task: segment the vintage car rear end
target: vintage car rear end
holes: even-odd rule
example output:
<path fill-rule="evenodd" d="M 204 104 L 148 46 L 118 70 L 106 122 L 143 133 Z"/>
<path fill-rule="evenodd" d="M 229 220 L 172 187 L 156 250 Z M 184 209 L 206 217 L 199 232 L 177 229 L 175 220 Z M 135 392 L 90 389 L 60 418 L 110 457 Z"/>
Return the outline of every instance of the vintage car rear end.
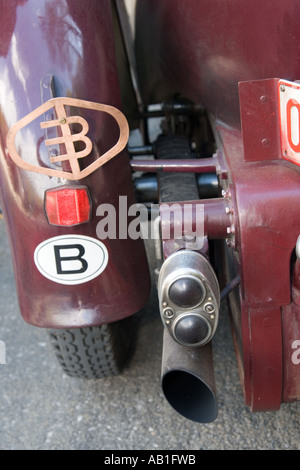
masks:
<path fill-rule="evenodd" d="M 163 331 L 162 386 L 165 396 L 177 412 L 196 422 L 212 422 L 217 416 L 218 408 L 214 374 L 213 341 L 224 302 L 228 302 L 245 403 L 254 411 L 277 410 L 282 403 L 300 399 L 300 222 L 300 84 L 300 6 L 295 0 L 226 2 L 221 0 L 137 0 L 134 51 L 123 1 L 73 0 L 0 0 L 3 21 L 0 32 L 0 175 L 1 203 L 10 243 L 21 315 L 29 324 L 49 330 L 56 354 L 65 372 L 74 377 L 99 378 L 120 373 L 131 354 L 136 331 L 129 326 L 135 314 L 146 304 L 150 286 L 148 265 L 137 212 L 143 213 L 146 227 L 151 217 L 157 265 L 155 272 Z M 129 132 L 143 137 L 139 144 L 126 146 Z M 109 233 L 110 222 L 117 222 Z"/>
<path fill-rule="evenodd" d="M 137 1 L 136 36 L 137 63 L 143 101 L 146 107 L 155 103 L 188 103 L 193 113 L 200 108 L 203 116 L 189 133 L 190 142 L 200 161 L 206 160 L 202 168 L 189 166 L 189 170 L 199 174 L 212 171 L 207 156 L 215 159 L 215 170 L 210 174 L 212 187 L 213 175 L 217 176 L 218 190 L 214 198 L 214 211 L 210 194 L 201 193 L 203 198 L 197 202 L 204 206 L 204 233 L 207 237 L 209 246 L 205 253 L 216 271 L 221 286 L 227 286 L 235 345 L 246 404 L 254 411 L 277 410 L 283 402 L 300 400 L 300 347 L 299 258 L 300 211 L 299 207 L 300 185 L 300 113 L 300 89 L 296 82 L 300 77 L 300 7 L 297 1 L 277 2 L 268 1 L 224 2 L 220 0 L 189 1 L 167 0 L 153 4 L 150 0 Z M 164 241 L 164 264 L 177 248 L 167 237 Z M 173 260 L 173 269 L 181 270 L 185 261 L 178 258 L 178 265 Z M 188 171 L 183 159 L 178 164 L 177 171 Z M 186 408 L 176 397 L 178 409 L 187 414 Z M 162 224 L 167 223 L 161 210 Z M 174 391 L 167 391 L 173 401 Z M 181 387 L 173 383 L 172 388 Z"/>

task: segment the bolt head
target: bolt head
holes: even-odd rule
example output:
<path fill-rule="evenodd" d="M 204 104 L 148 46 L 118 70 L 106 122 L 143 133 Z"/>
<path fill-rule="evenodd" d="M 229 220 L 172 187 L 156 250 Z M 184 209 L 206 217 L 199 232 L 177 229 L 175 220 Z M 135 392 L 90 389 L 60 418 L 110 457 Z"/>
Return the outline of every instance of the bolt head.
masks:
<path fill-rule="evenodd" d="M 167 308 L 163 311 L 163 315 L 167 318 L 169 319 L 173 317 L 174 315 L 174 313 L 172 309 L 171 308 Z"/>
<path fill-rule="evenodd" d="M 263 103 L 266 103 L 268 100 L 268 96 L 267 95 L 263 95 L 260 97 L 260 101 Z"/>
<path fill-rule="evenodd" d="M 267 138 L 263 138 L 261 142 L 264 146 L 270 145 L 269 144 L 269 140 Z"/>
<path fill-rule="evenodd" d="M 215 307 L 213 303 L 206 303 L 204 307 L 204 311 L 205 309 L 206 313 L 210 313 L 211 314 L 215 311 Z"/>

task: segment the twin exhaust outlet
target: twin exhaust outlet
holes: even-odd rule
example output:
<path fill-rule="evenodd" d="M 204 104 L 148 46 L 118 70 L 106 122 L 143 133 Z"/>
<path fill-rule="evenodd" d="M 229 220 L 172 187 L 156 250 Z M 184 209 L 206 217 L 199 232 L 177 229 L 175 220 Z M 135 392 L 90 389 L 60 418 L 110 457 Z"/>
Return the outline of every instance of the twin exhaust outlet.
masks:
<path fill-rule="evenodd" d="M 220 294 L 219 285 L 214 270 L 206 257 L 196 251 L 182 250 L 171 254 L 164 262 L 161 269 L 158 282 L 159 305 L 164 329 L 162 366 L 162 389 L 167 400 L 176 411 L 186 418 L 197 422 L 206 423 L 214 421 L 217 416 L 217 405 L 211 340 L 217 328 L 220 304 Z"/>

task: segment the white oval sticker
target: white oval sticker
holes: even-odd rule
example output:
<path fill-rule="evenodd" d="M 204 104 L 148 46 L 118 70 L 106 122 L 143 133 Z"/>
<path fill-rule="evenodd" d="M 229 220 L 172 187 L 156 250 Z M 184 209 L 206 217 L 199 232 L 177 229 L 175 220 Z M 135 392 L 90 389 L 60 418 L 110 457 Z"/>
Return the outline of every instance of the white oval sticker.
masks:
<path fill-rule="evenodd" d="M 102 273 L 106 267 L 108 262 L 108 253 L 104 244 L 98 240 L 90 237 L 80 235 L 62 235 L 45 240 L 35 249 L 34 256 L 35 264 L 42 275 L 51 280 L 60 284 L 73 285 L 84 283 L 93 279 Z"/>

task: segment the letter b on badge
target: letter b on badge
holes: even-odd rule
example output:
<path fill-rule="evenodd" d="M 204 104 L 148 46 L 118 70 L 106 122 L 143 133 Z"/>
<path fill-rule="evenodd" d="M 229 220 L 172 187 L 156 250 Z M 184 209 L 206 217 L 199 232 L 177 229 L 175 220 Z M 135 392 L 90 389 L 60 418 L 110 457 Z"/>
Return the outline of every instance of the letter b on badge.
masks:
<path fill-rule="evenodd" d="M 104 244 L 98 240 L 90 237 L 74 235 L 65 235 L 52 238 L 44 241 L 36 248 L 34 255 L 34 260 L 37 268 L 43 276 L 52 281 L 60 284 L 71 285 L 81 284 L 89 281 L 100 275 L 106 267 L 108 262 L 108 252 Z"/>
<path fill-rule="evenodd" d="M 54 245 L 54 249 L 56 264 L 56 268 L 57 274 L 70 274 L 83 273 L 88 270 L 88 265 L 87 261 L 83 258 L 85 251 L 84 247 L 79 244 L 74 244 L 72 245 Z M 70 254 L 73 253 L 75 252 L 75 254 Z"/>

